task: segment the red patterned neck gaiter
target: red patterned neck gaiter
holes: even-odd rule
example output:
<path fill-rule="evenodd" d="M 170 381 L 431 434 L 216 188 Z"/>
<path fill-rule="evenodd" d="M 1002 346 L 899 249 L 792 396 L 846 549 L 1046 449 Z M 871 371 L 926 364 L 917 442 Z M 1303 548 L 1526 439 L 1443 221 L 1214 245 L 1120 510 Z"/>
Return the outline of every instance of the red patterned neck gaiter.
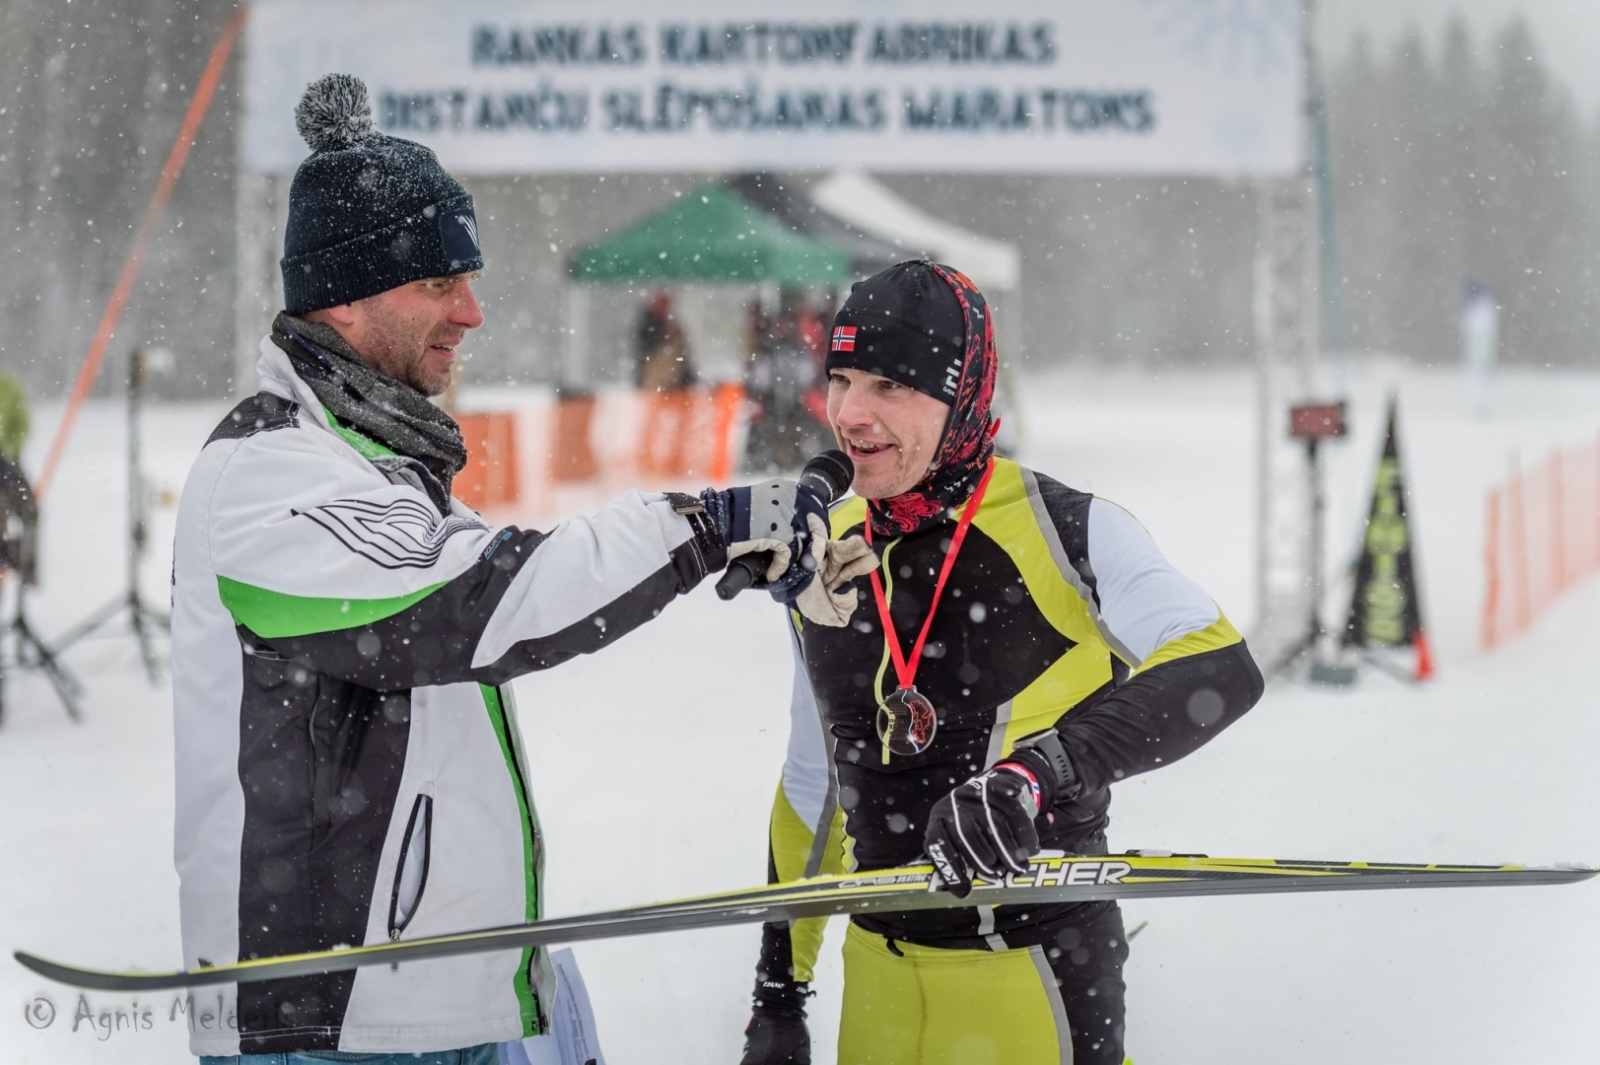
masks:
<path fill-rule="evenodd" d="M 867 501 L 873 536 L 886 539 L 909 534 L 941 523 L 971 495 L 993 455 L 994 422 L 992 412 L 997 363 L 992 324 L 983 295 L 963 273 L 934 263 L 933 270 L 954 291 L 965 318 L 965 348 L 962 369 L 950 415 L 929 475 L 906 493 L 885 499 Z"/>

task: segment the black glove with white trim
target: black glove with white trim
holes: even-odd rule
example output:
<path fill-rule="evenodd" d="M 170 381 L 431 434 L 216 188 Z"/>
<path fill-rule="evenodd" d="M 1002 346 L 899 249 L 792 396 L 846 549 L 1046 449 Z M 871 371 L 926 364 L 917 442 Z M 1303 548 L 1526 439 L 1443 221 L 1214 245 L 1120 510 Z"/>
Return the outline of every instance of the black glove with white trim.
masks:
<path fill-rule="evenodd" d="M 1080 789 L 1073 767 L 1057 734 L 1052 730 L 1020 742 L 1009 758 L 957 787 L 933 805 L 925 835 L 925 850 L 946 886 L 959 899 L 971 893 L 975 875 L 997 882 L 1008 872 L 1026 872 L 1028 859 L 1041 850 L 1036 820 L 1044 810 L 1046 819 L 1058 798 L 1073 798 Z"/>

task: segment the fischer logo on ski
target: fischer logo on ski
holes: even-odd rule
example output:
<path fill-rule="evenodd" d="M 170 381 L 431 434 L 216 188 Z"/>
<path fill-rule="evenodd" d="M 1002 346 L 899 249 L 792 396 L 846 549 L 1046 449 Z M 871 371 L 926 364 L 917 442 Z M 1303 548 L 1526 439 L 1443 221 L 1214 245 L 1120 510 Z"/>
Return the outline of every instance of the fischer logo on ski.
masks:
<path fill-rule="evenodd" d="M 1052 856 L 1040 856 L 1032 860 L 1027 871 L 1020 873 L 1008 872 L 1002 881 L 994 881 L 978 878 L 974 880 L 974 889 L 998 890 L 1020 888 L 1085 887 L 1101 885 L 1121 885 L 1125 877 L 1133 872 L 1133 866 L 1129 862 L 1121 860 L 1087 859 Z M 941 884 L 930 884 L 930 890 L 940 890 Z"/>
<path fill-rule="evenodd" d="M 1125 861 L 1053 859 L 1032 863 L 1026 873 L 1008 873 L 1003 884 L 1007 888 L 1030 887 L 1087 886 L 1094 885 L 1121 884 L 1124 878 L 1133 871 L 1132 865 Z"/>

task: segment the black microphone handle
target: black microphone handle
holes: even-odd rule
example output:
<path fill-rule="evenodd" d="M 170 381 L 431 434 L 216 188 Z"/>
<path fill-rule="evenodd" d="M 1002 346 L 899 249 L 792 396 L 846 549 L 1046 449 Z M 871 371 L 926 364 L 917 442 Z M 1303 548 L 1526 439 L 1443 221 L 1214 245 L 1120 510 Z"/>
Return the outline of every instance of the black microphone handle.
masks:
<path fill-rule="evenodd" d="M 772 561 L 772 552 L 754 552 L 737 557 L 730 561 L 724 574 L 715 586 L 718 597 L 725 601 L 730 600 L 744 590 L 752 586 L 765 572 Z"/>
<path fill-rule="evenodd" d="M 832 505 L 848 491 L 854 475 L 854 467 L 847 455 L 837 450 L 828 450 L 808 460 L 797 480 L 819 494 L 827 505 Z M 731 561 L 716 586 L 717 594 L 726 602 L 759 581 L 773 562 L 773 552 L 760 552 L 743 555 Z M 815 567 L 813 560 L 808 557 L 801 560 L 808 569 Z"/>

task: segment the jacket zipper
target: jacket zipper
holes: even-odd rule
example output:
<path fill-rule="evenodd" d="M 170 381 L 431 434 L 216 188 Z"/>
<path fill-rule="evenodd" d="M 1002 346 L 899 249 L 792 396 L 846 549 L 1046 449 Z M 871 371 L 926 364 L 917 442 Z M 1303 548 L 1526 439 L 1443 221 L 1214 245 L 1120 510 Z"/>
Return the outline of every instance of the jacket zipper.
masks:
<path fill-rule="evenodd" d="M 432 838 L 431 821 L 433 798 L 426 794 L 419 794 L 414 803 L 404 835 L 394 877 L 388 921 L 388 932 L 390 940 L 397 940 L 418 909 L 427 883 Z M 401 895 L 407 871 L 413 861 L 421 863 L 416 887 L 403 914 L 401 912 Z M 414 844 L 421 854 L 413 854 Z"/>

